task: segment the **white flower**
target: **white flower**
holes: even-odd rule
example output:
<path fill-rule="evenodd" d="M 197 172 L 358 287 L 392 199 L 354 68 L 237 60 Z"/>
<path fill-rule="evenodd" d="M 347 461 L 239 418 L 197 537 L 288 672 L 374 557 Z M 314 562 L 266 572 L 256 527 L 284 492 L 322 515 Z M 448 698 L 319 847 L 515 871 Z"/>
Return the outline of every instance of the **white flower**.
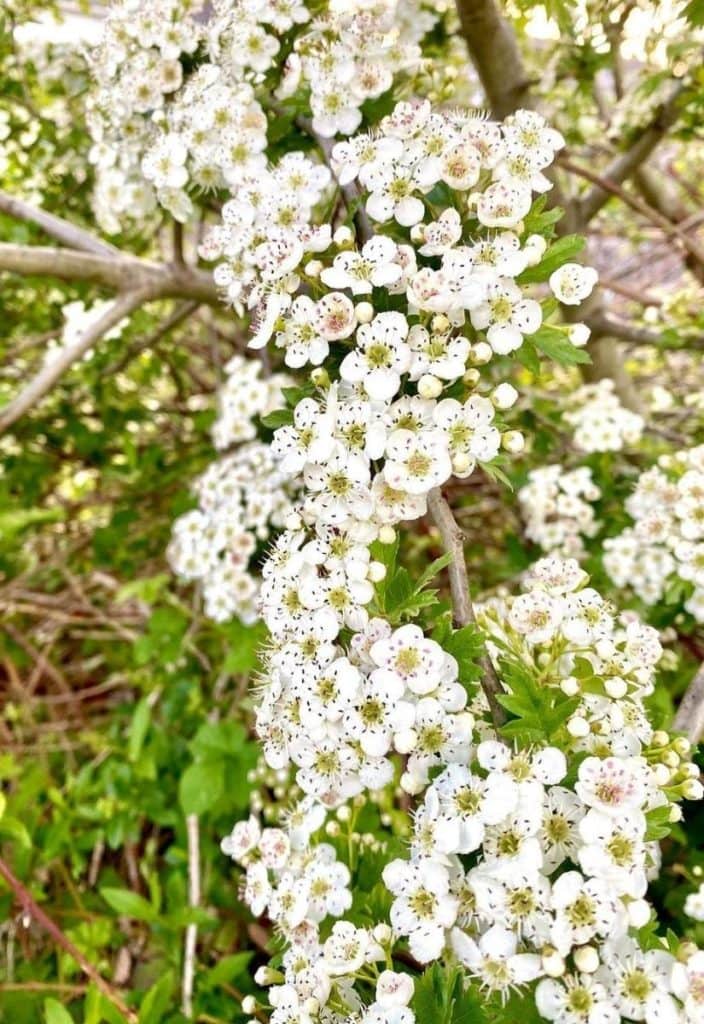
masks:
<path fill-rule="evenodd" d="M 567 871 L 553 883 L 552 902 L 555 918 L 551 933 L 552 942 L 562 955 L 567 955 L 574 946 L 585 945 L 595 937 L 617 936 L 625 931 L 625 914 L 618 903 L 610 885 L 598 879 L 585 879 L 578 871 Z"/>
<path fill-rule="evenodd" d="M 487 340 L 496 354 L 506 354 L 522 346 L 524 336 L 535 333 L 540 327 L 542 320 L 542 313 L 539 303 L 532 299 L 525 298 L 520 288 L 507 278 L 499 278 L 489 283 L 486 300 L 470 311 L 470 319 L 475 329 L 486 330 Z"/>
<path fill-rule="evenodd" d="M 571 305 L 578 305 L 590 295 L 598 279 L 598 275 L 595 269 L 591 267 L 587 267 L 574 263 L 566 263 L 551 274 L 549 280 L 550 289 L 558 300 L 564 304 Z"/>
<path fill-rule="evenodd" d="M 625 758 L 609 757 L 602 760 L 595 757 L 589 757 L 580 764 L 578 774 L 579 780 L 574 788 L 584 803 L 599 810 L 607 815 L 617 817 L 625 811 L 640 809 L 645 801 L 646 793 L 644 774 L 644 761 L 639 758 Z"/>
<path fill-rule="evenodd" d="M 221 840 L 221 848 L 224 853 L 241 863 L 251 851 L 255 849 L 258 844 L 261 833 L 259 822 L 255 817 L 250 815 L 248 819 L 236 823 L 230 835 Z"/>
<path fill-rule="evenodd" d="M 444 681 L 454 681 L 457 676 L 457 663 L 435 641 L 425 638 L 420 627 L 414 624 L 408 624 L 397 629 L 387 638 L 380 639 L 373 644 L 370 650 L 370 656 L 375 665 L 400 681 L 412 693 L 420 695 L 431 693 Z"/>
<path fill-rule="evenodd" d="M 453 928 L 451 937 L 452 947 L 458 958 L 480 982 L 482 986 L 491 992 L 497 992 L 507 995 L 511 988 L 531 981 L 540 975 L 541 967 L 540 957 L 534 954 L 517 952 L 518 943 L 516 935 L 512 931 L 495 924 L 485 932 L 477 942 L 458 928 Z"/>
<path fill-rule="evenodd" d="M 385 884 L 395 897 L 390 914 L 391 923 L 396 932 L 407 937 L 412 955 L 421 963 L 426 963 L 439 957 L 445 944 L 445 933 L 455 921 L 457 912 L 457 901 L 449 893 L 449 876 L 446 868 L 428 859 L 412 863 L 396 860 L 385 866 L 382 876 Z"/>
<path fill-rule="evenodd" d="M 405 340 L 408 334 L 408 324 L 406 318 L 398 312 L 381 312 L 370 323 L 361 325 L 356 332 L 357 347 L 344 358 L 339 371 L 342 379 L 352 384 L 361 383 L 372 400 L 389 401 L 399 390 L 402 375 L 408 371 L 411 360 L 410 350 Z"/>
<path fill-rule="evenodd" d="M 619 1024 L 620 1016 L 618 1011 L 611 1001 L 610 995 L 605 987 L 591 975 L 581 974 L 567 976 L 559 981 L 548 978 L 541 980 L 536 989 L 535 995 L 536 1005 L 541 1016 L 558 1024 Z"/>
<path fill-rule="evenodd" d="M 333 288 L 349 288 L 354 295 L 371 293 L 374 287 L 385 287 L 393 284 L 401 278 L 402 267 L 396 262 L 397 248 L 394 242 L 388 237 L 379 235 L 368 240 L 359 253 L 352 251 L 341 252 L 335 257 L 332 267 L 324 269 L 320 275 L 323 282 Z"/>

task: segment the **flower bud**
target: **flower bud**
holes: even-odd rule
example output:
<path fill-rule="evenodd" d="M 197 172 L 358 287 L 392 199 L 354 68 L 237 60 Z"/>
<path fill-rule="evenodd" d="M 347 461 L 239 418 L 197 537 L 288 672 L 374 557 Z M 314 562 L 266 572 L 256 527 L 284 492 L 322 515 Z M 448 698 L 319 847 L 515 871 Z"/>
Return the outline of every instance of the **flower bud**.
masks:
<path fill-rule="evenodd" d="M 355 307 L 355 313 L 358 323 L 363 324 L 370 323 L 374 316 L 374 308 L 370 302 L 366 301 L 360 301 Z"/>
<path fill-rule="evenodd" d="M 495 388 L 491 395 L 491 400 L 495 407 L 502 410 L 511 408 L 515 403 L 518 397 L 518 391 L 508 382 L 503 382 Z"/>
<path fill-rule="evenodd" d="M 341 832 L 339 822 L 332 820 L 327 822 L 325 829 L 326 834 L 331 838 L 335 838 L 339 836 Z"/>
<path fill-rule="evenodd" d="M 375 941 L 382 945 L 386 945 L 391 943 L 393 936 L 392 928 L 387 923 L 380 923 L 375 926 L 372 932 L 373 937 Z"/>
<path fill-rule="evenodd" d="M 307 1015 L 317 1015 L 320 1009 L 320 1004 L 319 1000 L 311 996 L 304 1001 L 304 1009 Z"/>
<path fill-rule="evenodd" d="M 341 822 L 345 823 L 349 821 L 351 817 L 351 810 L 348 806 L 344 805 L 337 809 L 336 814 L 337 819 Z"/>
<path fill-rule="evenodd" d="M 681 789 L 683 797 L 688 800 L 701 800 L 704 792 L 701 782 L 694 779 L 689 779 L 683 783 Z"/>
<path fill-rule="evenodd" d="M 560 688 L 565 695 L 569 697 L 575 696 L 579 691 L 579 682 L 575 677 L 571 676 L 563 680 L 560 684 Z"/>
<path fill-rule="evenodd" d="M 381 563 L 377 561 L 371 561 L 369 565 L 367 576 L 371 582 L 379 582 L 384 579 L 387 573 L 386 567 Z"/>
<path fill-rule="evenodd" d="M 679 805 L 671 805 L 668 817 L 668 821 L 673 824 L 679 822 L 683 819 L 683 811 Z"/>
<path fill-rule="evenodd" d="M 625 696 L 627 692 L 627 685 L 624 680 L 617 678 L 613 678 L 605 680 L 604 687 L 607 695 L 614 699 L 619 699 Z"/>
<path fill-rule="evenodd" d="M 431 328 L 434 333 L 445 334 L 450 328 L 451 324 L 447 316 L 443 313 L 438 313 L 433 316 L 431 322 Z"/>
<path fill-rule="evenodd" d="M 575 964 L 580 971 L 584 973 L 593 973 L 599 968 L 599 957 L 596 949 L 591 946 L 582 946 L 574 951 L 573 957 Z"/>
<path fill-rule="evenodd" d="M 658 747 L 666 747 L 669 743 L 669 734 L 663 730 L 656 730 L 653 734 L 651 741 L 651 745 Z"/>
<path fill-rule="evenodd" d="M 474 387 L 480 379 L 481 375 L 477 369 L 473 368 L 469 368 L 463 375 L 463 382 L 469 386 Z"/>
<path fill-rule="evenodd" d="M 312 383 L 317 387 L 328 390 L 330 384 L 330 379 L 326 370 L 322 367 L 316 367 L 311 371 L 310 378 Z"/>
<path fill-rule="evenodd" d="M 396 539 L 396 533 L 393 527 L 389 525 L 385 525 L 380 528 L 378 538 L 380 542 L 385 545 L 389 545 L 394 543 Z"/>
<path fill-rule="evenodd" d="M 576 347 L 582 347 L 587 344 L 591 334 L 590 328 L 584 323 L 571 324 L 567 331 L 567 335 L 570 342 Z"/>
<path fill-rule="evenodd" d="M 493 356 L 493 351 L 490 345 L 486 342 L 481 341 L 473 345 L 470 352 L 470 361 L 476 365 L 483 365 L 489 362 Z"/>
<path fill-rule="evenodd" d="M 648 902 L 642 899 L 637 899 L 628 903 L 627 908 L 627 912 L 630 925 L 635 928 L 640 928 L 645 926 L 650 919 L 651 913 L 651 908 Z"/>
<path fill-rule="evenodd" d="M 263 987 L 267 987 L 271 985 L 283 983 L 285 981 L 283 974 L 267 965 L 258 967 L 254 975 L 254 979 L 257 985 Z"/>
<path fill-rule="evenodd" d="M 417 387 L 419 396 L 426 399 L 435 399 L 440 395 L 443 389 L 443 384 L 438 378 L 430 374 L 423 374 L 419 380 Z"/>
<path fill-rule="evenodd" d="M 248 1014 L 255 1014 L 257 1009 L 257 999 L 252 995 L 247 995 L 242 999 L 241 1008 L 243 1013 Z"/>
<path fill-rule="evenodd" d="M 588 722 L 583 717 L 575 716 L 567 722 L 567 732 L 574 738 L 583 738 L 589 735 L 590 729 Z"/>
<path fill-rule="evenodd" d="M 458 453 L 452 457 L 452 466 L 454 473 L 460 476 L 468 474 L 473 466 L 473 460 L 465 453 Z"/>
<path fill-rule="evenodd" d="M 687 756 L 691 750 L 691 744 L 687 738 L 683 736 L 680 736 L 675 738 L 672 745 L 677 753 L 682 757 Z"/>
<path fill-rule="evenodd" d="M 348 225 L 342 225 L 333 233 L 333 242 L 339 247 L 343 247 L 348 246 L 354 242 L 354 233 Z"/>
<path fill-rule="evenodd" d="M 556 978 L 562 976 L 565 971 L 565 962 L 562 956 L 553 947 L 548 947 L 543 951 L 542 958 L 542 967 L 545 974 L 549 977 Z"/>
<path fill-rule="evenodd" d="M 313 278 L 318 278 L 324 266 L 320 260 L 309 260 L 304 267 L 304 271 L 307 276 Z"/>
<path fill-rule="evenodd" d="M 292 531 L 296 531 L 302 528 L 303 523 L 299 513 L 292 511 L 286 517 L 284 523 L 286 529 Z"/>
<path fill-rule="evenodd" d="M 547 241 L 543 236 L 536 234 L 532 234 L 527 239 L 523 250 L 528 260 L 528 265 L 533 266 L 539 263 L 547 247 Z"/>
<path fill-rule="evenodd" d="M 502 437 L 502 445 L 506 451 L 512 454 L 519 454 L 525 449 L 525 439 L 523 435 L 520 431 L 507 431 Z"/>

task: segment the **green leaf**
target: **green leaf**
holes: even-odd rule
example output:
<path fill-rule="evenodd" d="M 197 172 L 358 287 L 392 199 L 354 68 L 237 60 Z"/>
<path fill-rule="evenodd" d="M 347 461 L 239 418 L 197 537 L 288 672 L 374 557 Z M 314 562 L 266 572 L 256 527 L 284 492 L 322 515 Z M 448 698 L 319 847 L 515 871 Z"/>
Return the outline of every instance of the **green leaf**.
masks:
<path fill-rule="evenodd" d="M 575 347 L 569 340 L 565 331 L 544 323 L 537 332 L 525 338 L 525 341 L 537 349 L 544 355 L 561 365 L 568 366 L 580 364 L 587 364 L 591 362 L 589 354 L 583 349 Z"/>
<path fill-rule="evenodd" d="M 584 248 L 585 238 L 580 235 L 564 235 L 548 246 L 541 260 L 537 265 L 526 268 L 517 279 L 520 285 L 547 281 L 553 272 L 566 263 L 574 260 Z"/>
<path fill-rule="evenodd" d="M 139 894 L 126 889 L 105 887 L 100 890 L 100 894 L 112 909 L 116 910 L 118 914 L 137 920 L 152 922 L 156 920 L 159 915 L 155 907 Z"/>
<path fill-rule="evenodd" d="M 151 708 L 148 697 L 139 701 L 135 709 L 130 727 L 128 746 L 128 760 L 133 763 L 138 760 L 151 719 Z"/>
<path fill-rule="evenodd" d="M 45 1024 L 76 1024 L 70 1014 L 60 1002 L 53 998 L 47 998 L 44 1002 L 44 1020 Z"/>
<path fill-rule="evenodd" d="M 219 984 L 230 983 L 245 973 L 254 955 L 251 951 L 235 953 L 221 958 L 216 965 L 205 974 L 201 983 L 207 987 L 212 987 Z"/>
<path fill-rule="evenodd" d="M 460 683 L 467 689 L 478 681 L 481 675 L 481 669 L 478 663 L 478 659 L 484 652 L 485 648 L 483 636 L 476 625 L 470 624 L 460 629 L 453 630 L 450 635 L 442 640 L 442 647 L 457 660 L 459 672 L 458 678 Z"/>
<path fill-rule="evenodd" d="M 697 27 L 704 26 L 704 0 L 691 0 L 682 13 L 683 15 L 692 26 Z"/>
<path fill-rule="evenodd" d="M 647 824 L 645 838 L 645 842 L 659 841 L 668 836 L 671 832 L 672 824 L 669 817 L 670 813 L 670 805 L 666 804 L 647 811 L 645 816 Z"/>
<path fill-rule="evenodd" d="M 179 782 L 179 802 L 185 814 L 201 814 L 211 809 L 224 792 L 225 785 L 224 778 L 224 764 L 222 759 L 197 761 L 184 771 Z"/>
<path fill-rule="evenodd" d="M 5 798 L 0 793 L 0 834 L 0 838 L 10 840 L 16 842 L 25 849 L 29 849 L 32 845 L 31 838 L 27 829 L 23 822 L 14 817 L 8 816 L 2 817 L 2 806 Z"/>
<path fill-rule="evenodd" d="M 293 411 L 289 408 L 284 409 L 277 409 L 266 415 L 261 417 L 261 422 L 264 427 L 271 430 L 275 430 L 293 423 Z"/>
<path fill-rule="evenodd" d="M 172 972 L 168 972 L 148 991 L 141 1003 L 138 1019 L 138 1024 L 160 1024 L 169 1006 L 174 985 L 174 976 Z"/>
<path fill-rule="evenodd" d="M 416 584 L 415 591 L 419 592 L 436 576 L 446 567 L 452 562 L 452 554 L 448 552 L 433 561 L 425 570 L 421 575 Z"/>

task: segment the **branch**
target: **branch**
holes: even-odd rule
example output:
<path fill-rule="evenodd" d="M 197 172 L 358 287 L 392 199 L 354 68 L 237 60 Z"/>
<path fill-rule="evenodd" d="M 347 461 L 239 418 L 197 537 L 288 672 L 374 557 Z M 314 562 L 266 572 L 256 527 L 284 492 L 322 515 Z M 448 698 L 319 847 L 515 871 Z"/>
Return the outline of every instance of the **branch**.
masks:
<path fill-rule="evenodd" d="M 685 733 L 692 744 L 696 745 L 704 734 L 704 664 L 701 664 L 682 699 L 673 722 L 674 729 Z"/>
<path fill-rule="evenodd" d="M 0 874 L 14 894 L 26 914 L 32 918 L 49 934 L 59 947 L 75 960 L 83 972 L 96 986 L 105 997 L 126 1019 L 131 1024 L 137 1024 L 137 1014 L 128 1007 L 120 995 L 99 973 L 80 951 L 36 902 L 22 883 L 15 876 L 6 862 L 0 856 Z"/>
<path fill-rule="evenodd" d="M 197 815 L 190 814 L 186 816 L 188 854 L 189 907 L 194 909 L 199 907 L 201 898 L 200 889 L 200 868 L 199 823 Z M 182 1011 L 185 1017 L 191 1019 L 193 1015 L 193 989 L 198 926 L 193 922 L 187 926 L 185 936 L 182 987 Z"/>
<path fill-rule="evenodd" d="M 36 224 L 47 234 L 63 244 L 82 251 L 107 256 L 119 254 L 119 250 L 83 229 L 63 219 L 40 208 L 32 206 L 22 200 L 0 191 L 0 211 L 15 219 Z"/>
<path fill-rule="evenodd" d="M 448 568 L 453 611 L 453 619 L 456 626 L 460 628 L 470 624 L 476 625 L 476 619 L 470 596 L 469 583 L 463 545 L 463 536 L 455 520 L 451 509 L 438 487 L 434 489 L 428 494 L 428 507 L 432 518 L 440 533 L 445 550 L 453 556 Z M 492 719 L 497 729 L 506 721 L 506 713 L 497 700 L 498 696 L 505 692 L 488 655 L 484 654 L 480 660 L 483 675 L 482 688 L 488 701 Z"/>
<path fill-rule="evenodd" d="M 529 93 L 531 82 L 525 69 L 520 51 L 512 28 L 502 16 L 498 5 L 492 0 L 457 0 L 457 8 L 463 35 L 494 115 L 498 119 L 502 119 L 520 107 L 532 105 Z"/>
<path fill-rule="evenodd" d="M 699 262 L 704 263 L 704 250 L 697 241 L 678 225 L 673 223 L 666 217 L 647 203 L 626 191 L 617 181 L 592 171 L 588 168 L 576 163 L 566 156 L 560 155 L 558 159 L 559 166 L 593 183 L 606 192 L 618 197 L 625 204 L 640 214 L 663 231 L 668 237 L 678 239 L 686 250 Z"/>
<path fill-rule="evenodd" d="M 4 431 L 38 402 L 52 387 L 56 382 L 97 340 L 143 304 L 159 294 L 152 289 L 144 289 L 128 292 L 116 299 L 112 306 L 94 323 L 89 326 L 76 340 L 72 345 L 65 346 L 59 353 L 54 361 L 42 368 L 17 397 L 0 410 L 0 434 Z"/>
<path fill-rule="evenodd" d="M 629 179 L 648 158 L 675 122 L 679 112 L 679 105 L 685 86 L 681 81 L 671 95 L 657 110 L 649 125 L 639 133 L 637 139 L 632 146 L 620 155 L 607 167 L 602 176 L 613 184 L 618 185 Z M 609 198 L 610 190 L 595 181 L 595 187 L 580 201 L 580 212 L 586 224 L 603 208 Z"/>
<path fill-rule="evenodd" d="M 210 273 L 183 265 L 160 264 L 123 254 L 106 256 L 69 249 L 0 243 L 0 270 L 28 276 L 47 276 L 69 281 L 87 281 L 120 291 L 152 288 L 164 296 L 189 298 L 212 305 L 220 305 L 217 289 Z"/>

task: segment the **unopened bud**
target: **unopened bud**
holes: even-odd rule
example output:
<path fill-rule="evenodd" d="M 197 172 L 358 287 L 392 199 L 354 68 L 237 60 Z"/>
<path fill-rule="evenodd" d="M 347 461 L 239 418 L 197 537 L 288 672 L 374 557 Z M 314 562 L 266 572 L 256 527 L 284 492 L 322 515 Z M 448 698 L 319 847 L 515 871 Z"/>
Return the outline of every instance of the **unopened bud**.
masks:
<path fill-rule="evenodd" d="M 443 389 L 443 384 L 438 378 L 430 374 L 424 374 L 419 380 L 417 385 L 418 393 L 422 398 L 429 399 L 435 399 L 440 395 Z"/>
<path fill-rule="evenodd" d="M 565 962 L 563 957 L 554 949 L 550 947 L 542 953 L 542 967 L 545 974 L 549 977 L 556 978 L 562 976 L 565 972 Z"/>
<path fill-rule="evenodd" d="M 355 313 L 358 323 L 363 324 L 370 323 L 374 316 L 374 308 L 370 302 L 366 301 L 360 301 L 355 307 Z"/>
<path fill-rule="evenodd" d="M 257 999 L 252 995 L 247 995 L 242 999 L 241 1008 L 243 1013 L 248 1014 L 255 1014 L 257 1009 Z"/>
<path fill-rule="evenodd" d="M 333 233 L 333 242 L 339 247 L 344 247 L 350 245 L 354 240 L 354 234 L 348 225 L 342 225 Z"/>
<path fill-rule="evenodd" d="M 606 692 L 612 699 L 619 699 L 625 696 L 627 692 L 627 685 L 624 680 L 617 678 L 613 678 L 605 680 L 604 687 Z"/>
<path fill-rule="evenodd" d="M 502 445 L 505 450 L 512 454 L 519 454 L 525 449 L 525 439 L 523 435 L 520 431 L 507 431 L 502 437 Z"/>
<path fill-rule="evenodd" d="M 433 316 L 431 322 L 431 328 L 434 333 L 444 334 L 449 330 L 451 325 L 447 316 L 443 313 L 438 313 Z"/>
<path fill-rule="evenodd" d="M 637 899 L 628 903 L 627 908 L 627 912 L 630 925 L 635 928 L 642 928 L 647 924 L 651 916 L 651 908 L 648 902 L 642 899 Z"/>
<path fill-rule="evenodd" d="M 375 561 L 371 561 L 369 565 L 367 576 L 371 582 L 379 582 L 385 578 L 387 573 L 386 567 L 381 562 Z"/>
<path fill-rule="evenodd" d="M 596 949 L 591 946 L 582 946 L 575 951 L 573 955 L 575 964 L 580 971 L 584 973 L 593 973 L 599 968 L 599 957 Z"/>
<path fill-rule="evenodd" d="M 387 945 L 392 941 L 393 933 L 391 927 L 385 923 L 380 923 L 375 926 L 372 933 L 374 939 L 381 945 Z"/>
<path fill-rule="evenodd" d="M 567 732 L 574 738 L 583 738 L 589 735 L 590 730 L 588 722 L 583 718 L 579 716 L 574 716 L 567 724 Z"/>
<path fill-rule="evenodd" d="M 493 351 L 490 345 L 486 342 L 480 341 L 473 345 L 470 352 L 470 361 L 476 365 L 483 365 L 489 362 L 493 356 Z"/>
<path fill-rule="evenodd" d="M 491 395 L 491 400 L 495 407 L 502 410 L 511 408 L 515 403 L 518 397 L 518 391 L 508 382 L 503 382 L 495 388 Z"/>
<path fill-rule="evenodd" d="M 320 260 L 309 260 L 304 267 L 304 271 L 307 276 L 313 278 L 318 278 L 324 266 Z"/>
<path fill-rule="evenodd" d="M 393 544 L 396 539 L 396 532 L 392 526 L 388 525 L 385 525 L 380 528 L 378 536 L 380 543 L 387 545 Z"/>
<path fill-rule="evenodd" d="M 572 325 L 568 328 L 567 335 L 570 342 L 576 347 L 582 347 L 587 344 L 591 334 L 590 328 L 585 323 L 577 323 Z"/>
<path fill-rule="evenodd" d="M 329 388 L 330 384 L 330 379 L 326 370 L 322 367 L 316 367 L 311 371 L 310 378 L 313 384 L 317 387 L 325 389 Z"/>

